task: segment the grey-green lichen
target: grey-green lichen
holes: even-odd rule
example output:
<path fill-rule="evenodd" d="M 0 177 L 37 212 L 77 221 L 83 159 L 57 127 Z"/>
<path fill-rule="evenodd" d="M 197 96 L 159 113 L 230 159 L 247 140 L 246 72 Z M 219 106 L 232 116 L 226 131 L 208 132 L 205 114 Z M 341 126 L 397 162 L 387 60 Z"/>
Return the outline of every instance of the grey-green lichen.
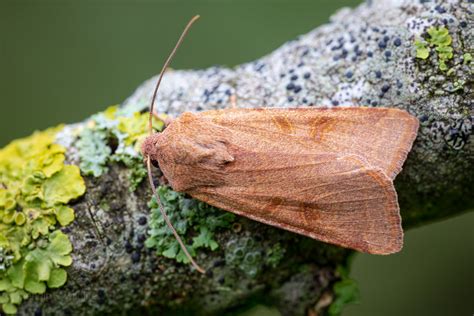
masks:
<path fill-rule="evenodd" d="M 115 105 L 102 112 L 94 115 L 88 120 L 86 125 L 79 133 L 78 140 L 76 144 L 80 161 L 79 165 L 83 174 L 98 177 L 104 174 L 108 169 L 108 164 L 115 162 L 125 164 L 129 171 L 130 190 L 134 191 L 146 176 L 146 171 L 139 148 L 142 141 L 148 134 L 148 114 L 136 112 L 132 113 L 118 109 Z M 153 128 L 159 132 L 163 127 L 163 122 L 157 119 L 153 119 Z"/>
<path fill-rule="evenodd" d="M 177 232 L 182 236 L 189 252 L 194 257 L 198 249 L 205 248 L 212 250 L 212 251 L 220 247 L 214 236 L 218 229 L 224 229 L 230 227 L 235 218 L 234 214 L 217 209 L 207 204 L 185 196 L 184 194 L 178 193 L 165 186 L 160 186 L 157 190 L 165 210 Z M 189 263 L 189 261 L 180 247 L 177 241 L 166 224 L 159 210 L 155 197 L 153 197 L 149 204 L 151 211 L 151 215 L 149 225 L 149 237 L 146 242 L 146 246 L 155 250 L 157 255 L 161 255 L 167 258 L 172 258 L 179 262 Z"/>
<path fill-rule="evenodd" d="M 81 171 L 86 175 L 91 175 L 95 177 L 99 177 L 107 170 L 106 165 L 112 149 L 108 146 L 107 141 L 108 136 L 106 130 L 101 128 L 85 128 L 81 133 L 77 144 L 80 154 L 81 159 L 80 164 Z"/>
<path fill-rule="evenodd" d="M 166 212 L 177 231 L 184 239 L 189 252 L 193 257 L 201 249 L 207 248 L 212 251 L 223 248 L 225 255 L 226 265 L 231 268 L 235 268 L 250 277 L 255 277 L 267 267 L 276 268 L 284 256 L 285 250 L 279 242 L 257 240 L 249 235 L 238 239 L 233 239 L 222 245 L 219 244 L 215 237 L 216 233 L 230 228 L 235 232 L 239 232 L 241 224 L 235 222 L 236 215 L 219 209 L 176 192 L 165 186 L 160 186 L 157 190 Z M 178 243 L 166 224 L 159 209 L 154 196 L 149 204 L 151 211 L 149 225 L 148 238 L 145 243 L 147 247 L 151 248 L 159 255 L 184 263 L 189 263 L 188 259 L 180 248 Z"/>

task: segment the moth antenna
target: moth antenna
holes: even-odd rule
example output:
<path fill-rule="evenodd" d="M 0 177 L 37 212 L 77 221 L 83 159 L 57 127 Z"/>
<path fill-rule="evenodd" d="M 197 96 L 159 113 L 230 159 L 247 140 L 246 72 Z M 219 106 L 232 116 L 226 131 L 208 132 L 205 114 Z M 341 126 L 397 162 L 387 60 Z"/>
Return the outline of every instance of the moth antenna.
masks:
<path fill-rule="evenodd" d="M 153 180 L 151 170 L 151 159 L 149 155 L 145 158 L 147 159 L 147 164 L 148 178 L 154 195 L 158 203 L 160 212 L 166 223 L 169 228 L 178 242 L 182 250 L 190 261 L 193 267 L 199 272 L 204 274 L 205 270 L 198 265 L 193 259 L 189 253 L 184 243 L 175 229 L 166 213 L 162 202 L 156 190 Z M 150 107 L 149 118 L 149 134 L 152 135 L 153 133 L 152 122 L 154 110 L 154 105 L 156 98 L 158 89 L 165 72 L 169 65 L 178 48 L 181 44 L 185 36 L 192 25 L 199 17 L 199 15 L 196 15 L 190 20 L 186 26 L 172 51 L 165 62 L 161 71 L 156 85 L 154 91 Z"/>
<path fill-rule="evenodd" d="M 186 256 L 190 261 L 193 267 L 199 272 L 204 274 L 206 271 L 197 264 L 189 253 L 184 243 L 175 229 L 166 213 L 162 202 L 156 190 L 151 173 L 151 161 L 150 156 L 147 156 L 147 163 L 148 175 L 149 181 L 151 185 L 153 193 L 155 196 L 159 206 L 159 209 L 167 225 L 172 232 Z"/>
<path fill-rule="evenodd" d="M 177 50 L 181 44 L 184 38 L 195 21 L 201 17 L 198 15 L 196 15 L 189 21 L 179 38 L 173 49 L 166 60 L 162 68 L 157 82 L 153 93 L 152 100 L 150 105 L 149 118 L 149 134 L 152 135 L 153 133 L 152 124 L 152 120 L 154 108 L 154 104 L 156 99 L 157 93 L 159 87 L 165 72 L 169 65 Z"/>

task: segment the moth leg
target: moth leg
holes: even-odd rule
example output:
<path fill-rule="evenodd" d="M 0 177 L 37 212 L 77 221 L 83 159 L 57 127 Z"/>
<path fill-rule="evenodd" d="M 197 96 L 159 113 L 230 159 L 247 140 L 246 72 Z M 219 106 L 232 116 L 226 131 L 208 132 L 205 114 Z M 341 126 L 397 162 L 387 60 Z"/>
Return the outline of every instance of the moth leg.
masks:
<path fill-rule="evenodd" d="M 166 128 L 169 124 L 171 124 L 173 120 L 171 117 L 163 115 L 164 114 L 159 114 L 154 111 L 153 114 L 154 117 L 159 120 L 163 122 Z"/>
<path fill-rule="evenodd" d="M 237 96 L 234 94 L 232 94 L 229 98 L 231 109 L 237 109 Z"/>

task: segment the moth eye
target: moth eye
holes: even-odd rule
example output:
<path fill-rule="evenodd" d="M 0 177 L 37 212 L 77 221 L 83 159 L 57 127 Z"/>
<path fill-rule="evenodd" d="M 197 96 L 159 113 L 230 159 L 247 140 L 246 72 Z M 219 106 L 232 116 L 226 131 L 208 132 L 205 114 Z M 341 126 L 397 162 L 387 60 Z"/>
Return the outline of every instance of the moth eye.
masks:
<path fill-rule="evenodd" d="M 156 168 L 159 168 L 159 165 L 157 161 L 155 160 L 151 160 L 151 164 Z"/>

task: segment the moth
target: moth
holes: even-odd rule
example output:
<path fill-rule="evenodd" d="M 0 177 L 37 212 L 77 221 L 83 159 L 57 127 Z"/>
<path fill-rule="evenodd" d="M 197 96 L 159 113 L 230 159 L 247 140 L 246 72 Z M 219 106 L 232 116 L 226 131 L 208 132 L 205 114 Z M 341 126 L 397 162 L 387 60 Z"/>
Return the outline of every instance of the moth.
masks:
<path fill-rule="evenodd" d="M 214 110 L 198 113 L 185 112 L 169 124 L 163 132 L 151 134 L 143 141 L 142 152 L 148 163 L 159 167 L 173 189 L 227 211 L 267 224 L 326 242 L 372 254 L 391 254 L 401 250 L 403 243 L 403 233 L 396 192 L 392 181 L 400 171 L 416 137 L 419 123 L 417 119 L 405 111 L 392 108 L 339 107 L 335 108 L 295 108 L 285 109 L 271 108 Z M 154 100 L 150 108 L 152 114 Z"/>

